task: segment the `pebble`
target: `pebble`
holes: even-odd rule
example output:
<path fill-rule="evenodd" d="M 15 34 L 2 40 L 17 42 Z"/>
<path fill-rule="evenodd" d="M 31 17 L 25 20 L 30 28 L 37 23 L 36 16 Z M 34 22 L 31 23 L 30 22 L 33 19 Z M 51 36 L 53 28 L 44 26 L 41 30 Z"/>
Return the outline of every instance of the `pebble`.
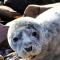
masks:
<path fill-rule="evenodd" d="M 4 60 L 4 58 L 1 54 L 0 56 L 0 60 Z"/>

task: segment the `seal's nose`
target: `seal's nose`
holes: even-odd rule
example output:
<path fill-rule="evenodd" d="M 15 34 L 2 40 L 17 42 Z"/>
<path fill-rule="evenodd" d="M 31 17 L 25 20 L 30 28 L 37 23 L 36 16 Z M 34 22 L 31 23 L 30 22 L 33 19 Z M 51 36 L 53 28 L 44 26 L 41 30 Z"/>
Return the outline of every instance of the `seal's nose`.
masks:
<path fill-rule="evenodd" d="M 28 52 L 32 51 L 32 46 L 29 47 L 24 49 Z"/>

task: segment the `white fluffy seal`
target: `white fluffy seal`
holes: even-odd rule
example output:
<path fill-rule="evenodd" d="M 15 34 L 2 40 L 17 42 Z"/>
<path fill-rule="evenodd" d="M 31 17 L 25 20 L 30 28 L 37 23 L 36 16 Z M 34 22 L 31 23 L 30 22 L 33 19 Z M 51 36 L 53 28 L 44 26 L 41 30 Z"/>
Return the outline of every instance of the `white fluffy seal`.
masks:
<path fill-rule="evenodd" d="M 12 21 L 11 25 L 8 31 L 8 35 L 6 36 L 8 36 L 8 40 L 9 44 L 14 51 L 16 51 L 16 52 L 18 55 L 19 56 L 23 58 L 27 58 L 31 60 L 41 60 L 39 59 L 43 60 L 41 59 L 46 60 L 53 60 L 54 58 L 53 57 L 59 56 L 60 58 L 60 6 L 56 7 L 50 9 L 38 16 L 36 17 L 38 18 L 33 19 L 35 18 L 27 17 L 23 17 L 16 20 Z"/>

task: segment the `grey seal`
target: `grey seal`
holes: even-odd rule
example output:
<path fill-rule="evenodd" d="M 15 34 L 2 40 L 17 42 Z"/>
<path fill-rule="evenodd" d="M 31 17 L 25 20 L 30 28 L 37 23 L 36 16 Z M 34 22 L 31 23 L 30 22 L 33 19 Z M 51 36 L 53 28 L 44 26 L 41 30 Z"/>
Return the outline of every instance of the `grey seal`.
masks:
<path fill-rule="evenodd" d="M 8 31 L 8 36 L 7 34 L 8 38 L 8 42 L 11 47 L 15 52 L 16 50 L 16 54 L 17 53 L 19 57 L 21 57 L 25 59 L 26 58 L 30 60 L 57 60 L 60 56 L 60 6 L 59 6 L 52 8 L 46 11 L 35 18 L 29 17 L 25 17 L 19 18 L 15 20 L 10 23 L 10 27 Z M 56 57 L 58 58 L 55 58 Z"/>

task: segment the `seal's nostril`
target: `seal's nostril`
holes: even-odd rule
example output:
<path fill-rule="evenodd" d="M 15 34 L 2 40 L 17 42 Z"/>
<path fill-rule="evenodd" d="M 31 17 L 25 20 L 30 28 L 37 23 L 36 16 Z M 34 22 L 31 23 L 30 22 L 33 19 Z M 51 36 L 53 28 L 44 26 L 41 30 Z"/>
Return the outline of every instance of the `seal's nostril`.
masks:
<path fill-rule="evenodd" d="M 24 49 L 28 52 L 32 51 L 32 46 L 29 47 Z"/>

